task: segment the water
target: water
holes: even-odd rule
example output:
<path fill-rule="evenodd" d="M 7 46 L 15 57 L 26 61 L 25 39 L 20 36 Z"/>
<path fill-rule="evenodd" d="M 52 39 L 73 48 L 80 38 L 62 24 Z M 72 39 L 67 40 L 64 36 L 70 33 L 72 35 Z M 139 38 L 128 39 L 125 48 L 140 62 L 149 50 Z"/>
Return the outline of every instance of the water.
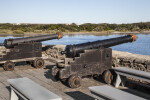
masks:
<path fill-rule="evenodd" d="M 133 53 L 145 55 L 150 55 L 150 34 L 145 35 L 143 34 L 139 34 L 137 35 L 138 37 L 137 41 L 136 41 L 132 43 L 127 43 L 119 45 L 112 47 L 110 47 L 114 50 L 123 51 Z M 57 39 L 41 42 L 45 45 L 49 45 L 64 44 L 66 45 L 71 44 L 77 44 L 86 42 L 90 42 L 93 41 L 106 39 L 113 38 L 121 36 L 122 35 L 113 35 L 103 36 L 87 35 L 65 35 L 62 39 L 58 40 Z M 17 38 L 12 36 L 8 36 L 6 37 L 0 37 L 0 41 L 2 44 L 4 40 L 10 38 Z"/>

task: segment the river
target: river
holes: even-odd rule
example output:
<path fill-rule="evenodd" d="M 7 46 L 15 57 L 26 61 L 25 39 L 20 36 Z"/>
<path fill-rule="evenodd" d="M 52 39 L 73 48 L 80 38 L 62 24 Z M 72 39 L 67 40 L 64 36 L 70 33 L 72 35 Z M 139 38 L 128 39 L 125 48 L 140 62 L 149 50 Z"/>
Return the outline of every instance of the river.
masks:
<path fill-rule="evenodd" d="M 146 55 L 150 55 L 150 34 L 145 34 L 147 35 L 141 34 L 136 35 L 138 36 L 138 37 L 137 41 L 136 41 L 132 43 L 127 43 L 119 45 L 112 47 L 110 47 L 114 50 L 122 51 L 138 54 Z M 111 35 L 103 36 L 87 35 L 65 35 L 62 39 L 58 40 L 57 39 L 41 42 L 45 45 L 49 45 L 64 44 L 66 45 L 71 44 L 77 44 L 87 42 L 91 42 L 93 41 L 107 39 L 121 36 L 123 35 Z M 10 38 L 17 38 L 14 36 L 9 36 L 5 37 L 0 37 L 0 41 L 2 44 L 4 40 Z"/>

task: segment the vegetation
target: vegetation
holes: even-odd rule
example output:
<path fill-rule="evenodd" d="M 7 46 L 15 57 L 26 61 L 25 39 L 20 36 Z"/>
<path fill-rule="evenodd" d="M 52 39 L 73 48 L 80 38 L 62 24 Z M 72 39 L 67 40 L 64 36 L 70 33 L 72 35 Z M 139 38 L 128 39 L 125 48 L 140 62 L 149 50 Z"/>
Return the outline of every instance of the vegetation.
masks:
<path fill-rule="evenodd" d="M 101 24 L 93 24 L 89 23 L 78 25 L 74 23 L 70 24 L 18 24 L 20 25 L 7 23 L 2 24 L 1 22 L 0 27 L 0 33 L 11 33 L 11 32 L 16 34 L 31 33 L 29 32 L 36 33 L 40 33 L 47 32 L 45 33 L 62 32 L 107 32 L 109 33 L 117 31 L 122 32 L 134 32 L 149 31 L 150 29 L 150 22 L 144 22 L 146 23 L 141 22 L 141 23 L 124 24 L 109 24 L 105 23 Z"/>

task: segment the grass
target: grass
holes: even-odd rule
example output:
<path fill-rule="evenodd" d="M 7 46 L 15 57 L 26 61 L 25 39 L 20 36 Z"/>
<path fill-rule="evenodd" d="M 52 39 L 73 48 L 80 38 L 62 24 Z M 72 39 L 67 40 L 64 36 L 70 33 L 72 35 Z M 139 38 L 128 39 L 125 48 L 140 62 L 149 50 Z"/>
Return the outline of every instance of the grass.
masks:
<path fill-rule="evenodd" d="M 43 30 L 45 31 L 41 30 L 35 30 L 32 32 L 25 32 L 21 30 L 8 30 L 0 29 L 0 34 L 7 35 L 7 34 L 10 35 L 8 34 L 17 35 L 29 34 L 28 35 L 32 34 L 30 35 L 35 34 L 51 34 L 56 33 L 61 31 L 57 30 Z M 150 31 L 136 32 L 116 32 L 113 30 L 109 30 L 107 31 L 96 32 L 94 31 L 89 32 L 85 31 L 75 32 L 71 32 L 67 31 L 62 33 L 65 34 L 87 34 L 100 35 L 104 35 L 119 34 L 125 34 L 134 33 L 138 33 L 149 34 L 150 32 Z"/>

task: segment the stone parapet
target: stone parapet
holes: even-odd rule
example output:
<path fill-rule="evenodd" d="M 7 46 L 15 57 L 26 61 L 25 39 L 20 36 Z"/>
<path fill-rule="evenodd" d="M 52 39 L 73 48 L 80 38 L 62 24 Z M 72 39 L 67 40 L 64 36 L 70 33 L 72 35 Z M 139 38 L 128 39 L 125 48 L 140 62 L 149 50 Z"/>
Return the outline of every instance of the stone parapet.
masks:
<path fill-rule="evenodd" d="M 150 72 L 150 56 L 146 55 L 142 55 L 136 54 L 125 52 L 117 51 L 113 50 L 112 53 L 113 54 L 112 57 L 113 57 L 112 62 L 112 66 L 114 67 L 123 66 L 139 70 L 144 71 Z"/>

